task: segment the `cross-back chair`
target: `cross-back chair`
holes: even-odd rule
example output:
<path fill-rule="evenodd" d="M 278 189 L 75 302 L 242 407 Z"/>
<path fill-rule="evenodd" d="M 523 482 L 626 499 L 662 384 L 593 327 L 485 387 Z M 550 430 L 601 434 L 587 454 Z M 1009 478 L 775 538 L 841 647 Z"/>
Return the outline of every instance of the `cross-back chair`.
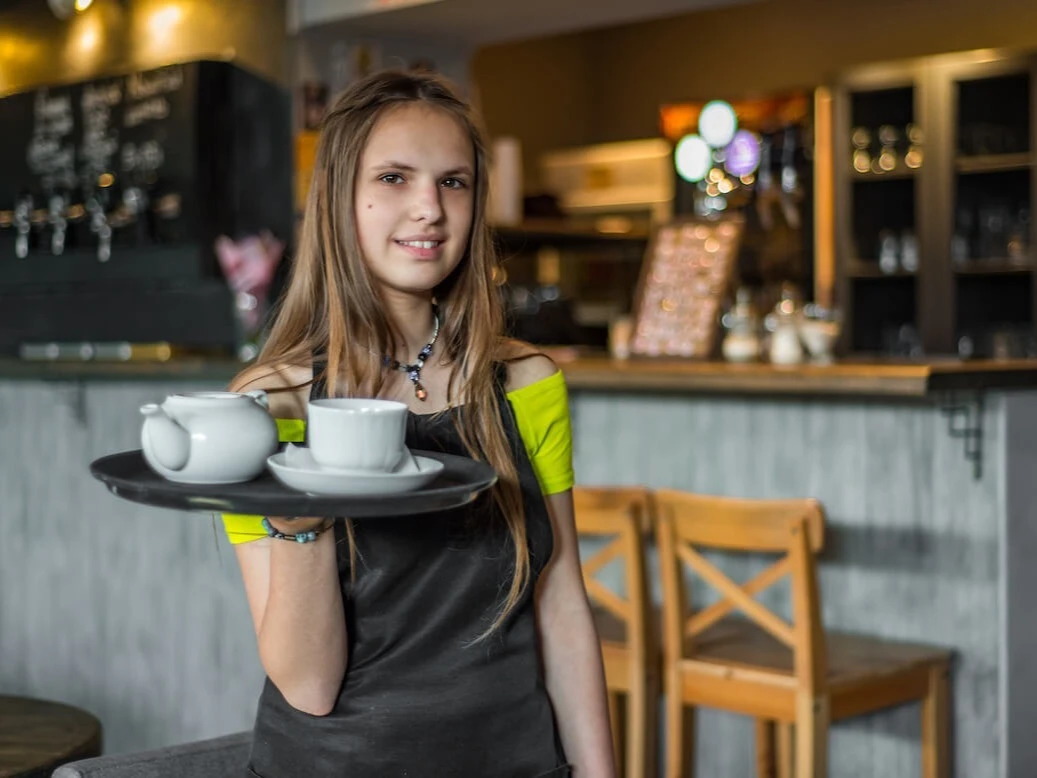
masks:
<path fill-rule="evenodd" d="M 609 697 L 609 711 L 617 757 L 626 778 L 643 778 L 654 775 L 659 675 L 659 662 L 645 569 L 644 536 L 650 526 L 650 501 L 647 489 L 578 487 L 573 490 L 577 532 L 584 537 L 592 536 L 608 540 L 595 554 L 585 556 L 581 563 L 585 585 L 593 609 L 601 643 Z M 624 595 L 618 594 L 595 577 L 605 567 L 617 559 L 623 560 Z M 624 716 L 620 716 L 620 696 L 624 701 Z"/>
<path fill-rule="evenodd" d="M 948 680 L 950 653 L 943 649 L 860 636 L 827 634 L 823 628 L 815 556 L 823 547 L 824 513 L 817 500 L 745 500 L 692 494 L 675 490 L 660 490 L 653 494 L 663 593 L 663 674 L 666 699 L 666 778 L 686 775 L 686 763 L 693 760 L 693 742 L 686 742 L 685 707 L 705 706 L 756 717 L 758 775 L 822 778 L 827 775 L 829 722 L 913 701 L 922 702 L 922 777 L 946 778 L 948 774 Z M 735 583 L 701 552 L 705 550 L 779 553 L 779 560 L 743 584 Z M 759 602 L 756 596 L 788 575 L 790 579 L 792 623 Z M 721 596 L 715 603 L 693 612 L 683 572 L 685 566 Z"/>

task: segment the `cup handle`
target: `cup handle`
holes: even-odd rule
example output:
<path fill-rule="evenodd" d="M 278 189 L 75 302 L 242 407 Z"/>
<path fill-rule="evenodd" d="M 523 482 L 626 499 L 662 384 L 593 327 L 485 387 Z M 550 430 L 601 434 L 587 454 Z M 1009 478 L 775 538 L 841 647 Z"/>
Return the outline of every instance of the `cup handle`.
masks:
<path fill-rule="evenodd" d="M 246 393 L 247 396 L 251 398 L 265 409 L 269 409 L 269 402 L 267 394 L 264 390 L 253 390 Z"/>

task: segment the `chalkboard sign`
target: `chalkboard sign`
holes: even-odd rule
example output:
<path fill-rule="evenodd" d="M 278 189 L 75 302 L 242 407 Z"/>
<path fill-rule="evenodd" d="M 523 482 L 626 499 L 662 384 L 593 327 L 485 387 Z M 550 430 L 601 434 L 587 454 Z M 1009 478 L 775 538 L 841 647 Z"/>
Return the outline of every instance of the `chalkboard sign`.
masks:
<path fill-rule="evenodd" d="M 147 289 L 149 295 L 166 288 L 207 287 L 221 278 L 212 246 L 220 233 L 238 237 L 267 229 L 287 241 L 292 231 L 290 106 L 287 91 L 229 62 L 187 63 L 68 85 L 48 86 L 0 99 L 0 297 L 21 293 L 65 295 L 92 285 L 107 288 L 115 281 L 129 289 Z"/>

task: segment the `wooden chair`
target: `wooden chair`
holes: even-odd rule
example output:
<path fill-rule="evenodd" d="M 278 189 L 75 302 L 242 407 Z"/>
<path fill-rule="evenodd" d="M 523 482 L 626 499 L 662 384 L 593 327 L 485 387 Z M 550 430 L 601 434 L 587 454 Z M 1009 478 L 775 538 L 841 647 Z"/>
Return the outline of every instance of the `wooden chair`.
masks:
<path fill-rule="evenodd" d="M 685 706 L 712 707 L 755 717 L 759 776 L 826 777 L 828 723 L 912 701 L 922 702 L 922 778 L 945 778 L 949 775 L 948 686 L 950 652 L 935 648 L 857 636 L 828 634 L 823 629 L 814 555 L 822 546 L 824 518 L 821 506 L 814 500 L 738 500 L 663 490 L 654 494 L 657 533 L 663 589 L 663 637 L 667 778 L 678 778 L 694 747 L 683 739 Z M 783 558 L 742 585 L 735 584 L 700 553 L 699 548 L 733 551 L 784 553 Z M 791 577 L 792 625 L 757 601 L 754 597 L 787 575 Z M 723 597 L 695 613 L 689 612 L 682 562 Z M 775 765 L 774 735 L 784 736 L 788 745 Z M 741 611 L 745 618 L 729 616 L 734 609 Z M 789 725 L 794 725 L 794 744 L 791 740 Z"/>
<path fill-rule="evenodd" d="M 659 657 L 649 607 L 650 596 L 645 575 L 644 536 L 650 527 L 649 491 L 639 488 L 602 488 L 576 487 L 574 491 L 576 525 L 579 535 L 612 538 L 605 546 L 582 562 L 584 582 L 593 609 L 601 643 L 609 698 L 609 712 L 617 758 L 626 778 L 654 776 L 659 678 Z M 624 562 L 625 597 L 619 596 L 593 576 L 618 557 Z M 620 728 L 619 697 L 625 697 L 625 728 Z"/>

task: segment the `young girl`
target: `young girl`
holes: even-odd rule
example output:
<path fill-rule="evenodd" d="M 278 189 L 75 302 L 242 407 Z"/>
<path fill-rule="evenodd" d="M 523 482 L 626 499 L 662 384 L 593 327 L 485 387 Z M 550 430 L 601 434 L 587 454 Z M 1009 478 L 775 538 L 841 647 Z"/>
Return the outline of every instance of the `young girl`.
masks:
<path fill-rule="evenodd" d="M 431 75 L 388 72 L 371 76 L 344 93 L 325 118 L 295 264 L 281 308 L 259 361 L 232 382 L 232 390 L 266 389 L 283 440 L 302 441 L 308 400 L 331 395 L 396 399 L 409 405 L 407 445 L 485 459 L 500 476 L 496 486 L 470 507 L 420 515 L 358 520 L 225 516 L 226 527 L 237 552 L 267 680 L 259 702 L 249 775 L 265 778 L 423 776 L 469 778 L 614 775 L 600 648 L 582 582 L 572 508 L 571 437 L 564 380 L 551 361 L 523 344 L 504 341 L 495 252 L 486 220 L 487 152 L 469 109 L 442 81 Z"/>

